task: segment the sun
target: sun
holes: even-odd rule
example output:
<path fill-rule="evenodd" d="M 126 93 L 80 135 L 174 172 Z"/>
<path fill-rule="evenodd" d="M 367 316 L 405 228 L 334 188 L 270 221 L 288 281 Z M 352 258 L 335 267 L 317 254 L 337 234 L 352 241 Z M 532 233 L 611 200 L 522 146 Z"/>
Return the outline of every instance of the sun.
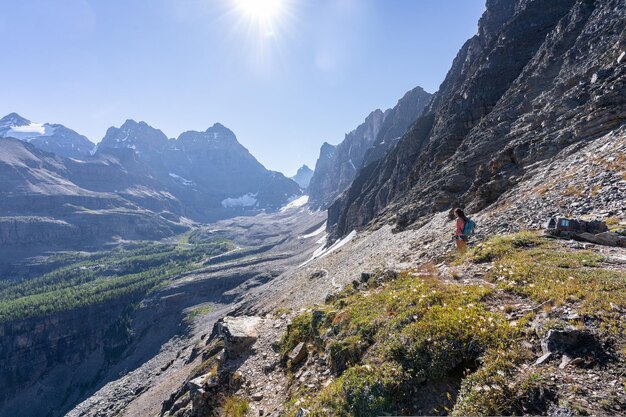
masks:
<path fill-rule="evenodd" d="M 279 17 L 285 10 L 285 0 L 234 0 L 237 8 L 244 16 L 251 20 L 271 22 L 279 18 Z"/>

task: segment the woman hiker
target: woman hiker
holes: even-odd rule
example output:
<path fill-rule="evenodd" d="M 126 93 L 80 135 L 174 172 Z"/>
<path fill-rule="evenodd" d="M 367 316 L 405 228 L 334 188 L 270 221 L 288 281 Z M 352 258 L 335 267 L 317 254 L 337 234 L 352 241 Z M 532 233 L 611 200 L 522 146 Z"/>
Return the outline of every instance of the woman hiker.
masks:
<path fill-rule="evenodd" d="M 455 228 L 455 232 L 453 238 L 456 244 L 457 250 L 462 253 L 466 251 L 467 247 L 467 243 L 468 237 L 464 233 L 465 224 L 468 220 L 464 212 L 459 208 L 457 208 L 453 211 L 456 217 Z"/>

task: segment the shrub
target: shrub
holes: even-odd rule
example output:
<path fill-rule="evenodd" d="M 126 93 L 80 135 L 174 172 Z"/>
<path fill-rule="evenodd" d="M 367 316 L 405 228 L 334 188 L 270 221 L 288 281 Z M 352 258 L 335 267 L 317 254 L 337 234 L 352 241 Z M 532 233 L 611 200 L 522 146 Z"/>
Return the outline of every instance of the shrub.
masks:
<path fill-rule="evenodd" d="M 222 415 L 226 417 L 244 417 L 250 408 L 248 402 L 236 396 L 228 396 L 224 401 L 223 406 L 222 404 L 223 413 Z"/>
<path fill-rule="evenodd" d="M 282 337 L 280 343 L 280 352 L 284 355 L 290 352 L 299 342 L 311 343 L 318 347 L 321 343 L 320 334 L 320 328 L 326 317 L 326 312 L 319 310 L 305 312 L 296 316 L 288 327 L 287 331 Z"/>
<path fill-rule="evenodd" d="M 373 417 L 394 409 L 399 404 L 403 402 L 403 386 L 406 381 L 407 376 L 400 366 L 388 362 L 380 366 L 360 365 L 350 368 L 340 377 L 324 389 L 305 406 L 310 410 L 310 417 L 347 416 Z"/>
<path fill-rule="evenodd" d="M 456 416 L 477 415 L 521 415 L 532 414 L 541 415 L 546 412 L 547 402 L 552 397 L 541 375 L 527 371 L 520 372 L 519 365 L 525 361 L 529 360 L 531 355 L 527 352 L 520 349 L 501 350 L 492 348 L 483 358 L 484 363 L 478 370 L 463 380 L 461 390 L 452 414 Z"/>

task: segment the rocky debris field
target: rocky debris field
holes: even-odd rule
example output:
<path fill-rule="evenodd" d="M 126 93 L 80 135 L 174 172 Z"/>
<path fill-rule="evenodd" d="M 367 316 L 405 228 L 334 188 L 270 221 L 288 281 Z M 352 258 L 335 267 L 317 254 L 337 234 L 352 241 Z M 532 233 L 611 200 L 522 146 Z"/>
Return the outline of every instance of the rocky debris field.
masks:
<path fill-rule="evenodd" d="M 530 169 L 518 182 L 517 186 L 507 193 L 495 204 L 478 217 L 480 226 L 479 231 L 485 229 L 491 233 L 505 233 L 515 230 L 540 228 L 554 215 L 558 215 L 605 220 L 611 217 L 615 222 L 626 217 L 626 209 L 624 205 L 626 198 L 626 126 L 604 136 L 585 146 L 579 144 L 568 147 L 547 164 L 538 164 Z"/>

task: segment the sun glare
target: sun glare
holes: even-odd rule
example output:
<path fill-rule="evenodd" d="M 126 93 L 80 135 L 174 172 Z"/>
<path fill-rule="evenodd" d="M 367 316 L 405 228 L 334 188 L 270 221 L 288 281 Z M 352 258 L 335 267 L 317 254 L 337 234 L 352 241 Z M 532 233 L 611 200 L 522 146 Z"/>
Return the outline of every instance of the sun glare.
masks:
<path fill-rule="evenodd" d="M 235 0 L 237 7 L 241 13 L 251 20 L 270 22 L 278 18 L 280 14 L 284 11 L 285 0 Z"/>
<path fill-rule="evenodd" d="M 283 60 L 282 55 L 287 45 L 293 37 L 298 14 L 297 10 L 300 0 L 230 0 L 224 4 L 228 4 L 228 13 L 232 21 L 232 33 L 237 35 L 238 40 L 243 40 L 242 46 L 246 48 L 244 54 L 249 57 L 251 66 L 258 73 L 268 74 Z"/>

